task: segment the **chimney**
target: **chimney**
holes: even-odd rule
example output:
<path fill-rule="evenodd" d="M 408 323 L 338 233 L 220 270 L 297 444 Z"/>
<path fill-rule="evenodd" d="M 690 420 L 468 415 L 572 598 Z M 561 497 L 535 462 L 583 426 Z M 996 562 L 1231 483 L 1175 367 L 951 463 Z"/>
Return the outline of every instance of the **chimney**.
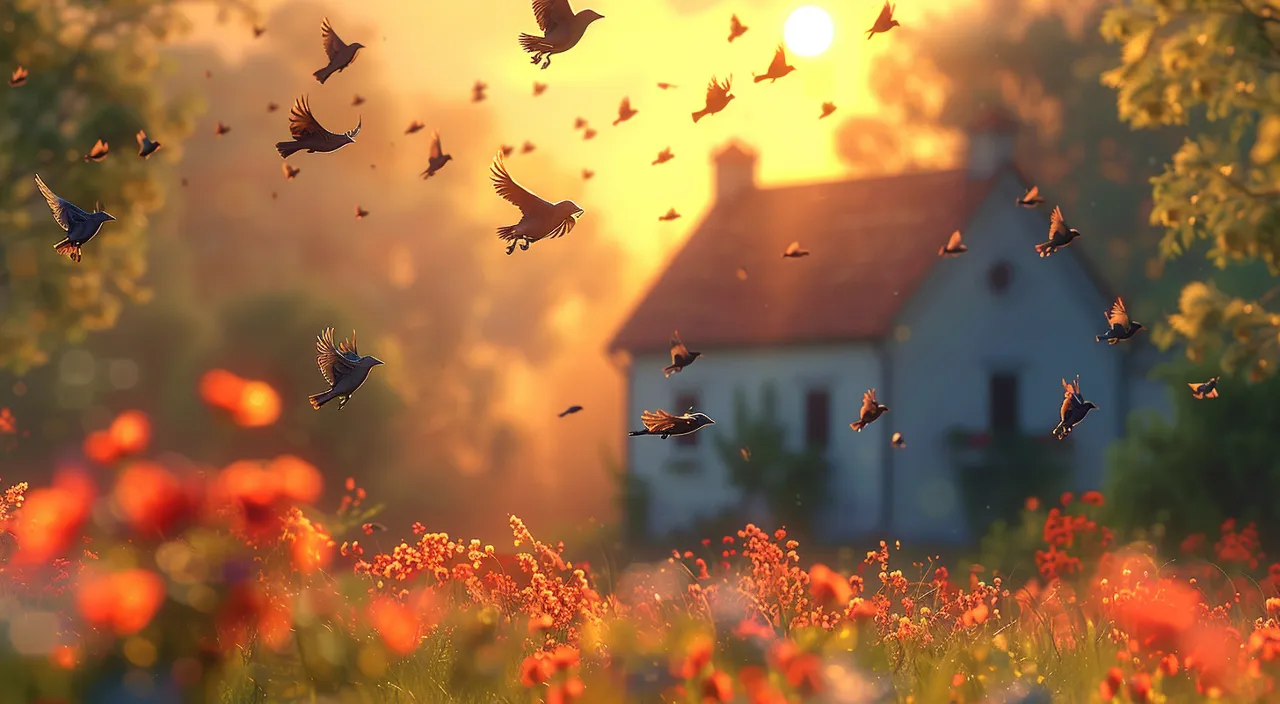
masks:
<path fill-rule="evenodd" d="M 724 201 L 744 191 L 754 189 L 757 158 L 756 153 L 738 142 L 733 141 L 714 156 L 715 172 L 715 194 L 717 201 Z"/>
<path fill-rule="evenodd" d="M 970 178 L 976 180 L 986 179 L 993 175 L 1000 169 L 1012 163 L 1015 142 L 1019 126 L 1018 120 L 1005 109 L 997 107 L 981 113 L 969 129 L 967 165 Z"/>

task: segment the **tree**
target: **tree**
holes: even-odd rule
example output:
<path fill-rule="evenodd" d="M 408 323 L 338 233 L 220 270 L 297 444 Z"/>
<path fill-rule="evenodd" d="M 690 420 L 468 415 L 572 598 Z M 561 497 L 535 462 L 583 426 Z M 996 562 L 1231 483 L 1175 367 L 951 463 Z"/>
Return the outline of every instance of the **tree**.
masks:
<path fill-rule="evenodd" d="M 1105 15 L 1100 30 L 1107 40 L 1121 44 L 1121 64 L 1102 75 L 1104 84 L 1116 90 L 1119 117 L 1136 130 L 1204 123 L 1202 132 L 1185 140 L 1153 184 L 1151 223 L 1165 228 L 1159 247 L 1165 259 L 1180 255 L 1199 240 L 1209 241 L 1208 259 L 1220 269 L 1238 262 L 1262 262 L 1274 277 L 1280 270 L 1280 158 L 1280 7 L 1270 0 L 1135 0 L 1112 7 Z M 1211 283 L 1193 282 L 1184 288 L 1177 312 L 1156 338 L 1164 347 L 1182 341 L 1191 360 L 1219 359 L 1224 372 L 1246 371 L 1255 382 L 1270 374 L 1280 359 L 1280 315 L 1265 309 L 1269 294 L 1256 298 L 1226 292 Z"/>

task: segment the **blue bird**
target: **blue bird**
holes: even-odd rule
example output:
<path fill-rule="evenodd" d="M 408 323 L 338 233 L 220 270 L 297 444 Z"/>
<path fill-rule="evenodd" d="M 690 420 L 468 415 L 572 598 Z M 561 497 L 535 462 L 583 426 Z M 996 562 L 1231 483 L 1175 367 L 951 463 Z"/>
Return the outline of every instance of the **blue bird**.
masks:
<path fill-rule="evenodd" d="M 1064 399 L 1060 413 L 1060 423 L 1053 429 L 1053 434 L 1057 439 L 1062 440 L 1069 436 L 1075 426 L 1083 420 L 1091 410 L 1097 409 L 1097 405 L 1085 400 L 1080 390 L 1079 375 L 1070 384 L 1063 379 Z"/>
<path fill-rule="evenodd" d="M 358 355 L 356 344 L 356 335 L 354 331 L 352 337 L 335 346 L 333 339 L 334 330 L 330 327 L 325 329 L 317 338 L 317 364 L 330 389 L 323 393 L 311 395 L 308 399 L 312 407 L 318 411 L 326 402 L 339 398 L 339 411 L 343 408 L 354 393 L 364 383 L 373 367 L 384 363 L 375 357 Z"/>
<path fill-rule="evenodd" d="M 68 256 L 77 263 L 81 261 L 81 247 L 96 235 L 104 223 L 116 219 L 108 213 L 97 209 L 93 212 L 87 212 L 54 194 L 37 173 L 34 179 L 40 191 L 45 198 L 56 222 L 67 232 L 67 237 L 55 245 L 56 252 Z"/>

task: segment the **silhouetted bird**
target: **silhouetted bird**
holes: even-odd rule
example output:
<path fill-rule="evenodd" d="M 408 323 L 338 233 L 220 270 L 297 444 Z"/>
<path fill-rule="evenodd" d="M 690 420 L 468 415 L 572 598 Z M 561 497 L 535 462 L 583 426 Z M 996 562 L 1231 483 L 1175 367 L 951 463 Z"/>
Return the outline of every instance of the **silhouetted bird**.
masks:
<path fill-rule="evenodd" d="M 548 88 L 547 84 L 541 83 L 535 81 L 533 84 L 533 96 L 536 97 L 541 95 Z"/>
<path fill-rule="evenodd" d="M 343 42 L 333 29 L 327 17 L 322 20 L 322 41 L 324 50 L 328 59 L 328 65 L 314 72 L 314 77 L 322 84 L 336 72 L 341 72 L 353 62 L 364 45 L 358 42 L 347 44 Z"/>
<path fill-rule="evenodd" d="M 180 179 L 180 184 L 183 188 L 188 187 L 189 183 L 188 179 L 184 177 Z"/>
<path fill-rule="evenodd" d="M 786 249 L 782 255 L 783 258 L 800 258 L 811 255 L 809 251 L 801 248 L 798 241 L 793 241 Z"/>
<path fill-rule="evenodd" d="M 9 87 L 19 87 L 25 85 L 29 76 L 29 72 L 21 66 L 17 66 L 13 72 L 9 81 Z"/>
<path fill-rule="evenodd" d="M 207 80 L 212 78 L 212 73 L 211 71 L 206 69 L 204 72 L 204 76 Z"/>
<path fill-rule="evenodd" d="M 1218 398 L 1219 394 L 1217 388 L 1217 384 L 1220 378 L 1215 376 L 1211 378 L 1207 381 L 1199 384 L 1193 383 L 1188 384 L 1192 391 L 1193 398 L 1197 399 L 1214 398 Z"/>
<path fill-rule="evenodd" d="M 573 405 L 565 410 L 558 414 L 558 417 L 563 418 L 569 415 L 577 413 L 583 410 L 583 407 L 578 405 Z"/>
<path fill-rule="evenodd" d="M 278 199 L 278 193 L 275 191 L 271 191 L 270 196 L 273 201 Z"/>
<path fill-rule="evenodd" d="M 670 353 L 672 364 L 663 368 L 664 376 L 668 378 L 672 375 L 681 371 L 695 362 L 697 358 L 701 356 L 701 352 L 690 352 L 681 339 L 678 331 L 673 331 L 670 341 Z"/>
<path fill-rule="evenodd" d="M 642 413 L 641 420 L 645 430 L 628 432 L 629 437 L 652 435 L 658 435 L 664 440 L 669 437 L 687 435 L 695 432 L 705 426 L 715 424 L 714 420 L 702 413 L 696 413 L 691 411 L 679 417 L 660 409 L 654 413 L 646 410 Z"/>
<path fill-rule="evenodd" d="M 1060 414 L 1060 422 L 1053 430 L 1053 436 L 1060 440 L 1065 439 L 1072 431 L 1075 425 L 1083 421 L 1089 411 L 1098 408 L 1093 403 L 1085 400 L 1080 391 L 1079 375 L 1071 384 L 1062 379 L 1064 398 Z"/>
<path fill-rule="evenodd" d="M 821 112 L 819 119 L 825 118 L 829 116 L 836 111 L 836 107 L 834 103 L 828 102 L 824 102 L 821 107 Z"/>
<path fill-rule="evenodd" d="M 85 162 L 101 162 L 109 155 L 109 144 L 99 139 L 95 143 L 89 152 L 83 158 Z"/>
<path fill-rule="evenodd" d="M 357 106 L 361 105 L 366 102 L 366 99 L 358 94 L 354 94 L 351 104 L 353 106 Z"/>
<path fill-rule="evenodd" d="M 588 126 L 588 121 L 584 118 L 580 117 L 576 117 L 574 123 L 574 129 L 582 129 Z"/>
<path fill-rule="evenodd" d="M 667 213 L 663 215 L 658 218 L 659 221 L 672 221 L 681 217 L 681 215 L 672 207 Z"/>
<path fill-rule="evenodd" d="M 357 204 L 355 207 L 355 219 L 360 220 L 364 219 L 365 217 L 369 215 L 369 211 L 363 209 Z"/>
<path fill-rule="evenodd" d="M 968 250 L 967 246 L 963 244 L 961 232 L 957 229 L 951 236 L 947 244 L 939 249 L 939 256 L 955 257 L 967 252 Z"/>
<path fill-rule="evenodd" d="M 505 169 L 501 156 L 496 156 L 491 167 L 491 177 L 496 193 L 520 210 L 522 217 L 517 224 L 500 227 L 497 231 L 500 239 L 510 243 L 505 251 L 509 256 L 518 244 L 523 252 L 534 242 L 547 238 L 558 238 L 571 232 L 576 223 L 576 218 L 583 214 L 584 210 L 571 201 L 560 201 L 553 204 L 535 195 L 513 180 Z"/>
<path fill-rule="evenodd" d="M 215 126 L 214 132 L 215 136 L 219 137 L 223 136 L 231 131 L 231 127 L 226 125 L 220 121 L 218 121 Z"/>
<path fill-rule="evenodd" d="M 275 102 L 269 102 L 266 107 L 266 112 L 271 113 L 277 111 L 279 107 Z"/>
<path fill-rule="evenodd" d="M 900 26 L 899 22 L 892 17 L 895 8 L 886 0 L 885 4 L 873 26 L 868 32 L 867 37 L 869 40 L 875 33 L 883 33 L 888 31 L 894 27 Z"/>
<path fill-rule="evenodd" d="M 532 0 L 532 7 L 535 18 L 544 36 L 539 36 L 523 33 L 519 35 L 519 43 L 526 52 L 533 54 L 531 63 L 536 64 L 542 62 L 542 69 L 548 68 L 553 54 L 562 53 L 574 47 L 581 39 L 589 25 L 604 16 L 591 9 L 585 9 L 575 13 L 572 9 L 568 0 Z"/>
<path fill-rule="evenodd" d="M 741 23 L 736 14 L 731 16 L 730 23 L 730 32 L 728 38 L 728 42 L 731 43 L 737 38 L 743 35 L 749 28 Z"/>
<path fill-rule="evenodd" d="M 583 180 L 590 180 L 595 174 L 595 172 L 587 169 L 582 169 L 582 176 Z"/>
<path fill-rule="evenodd" d="M 291 140 L 276 143 L 276 147 L 281 157 L 286 158 L 295 153 L 304 150 L 308 153 L 329 153 L 354 142 L 362 126 L 362 119 L 353 130 L 339 134 L 332 133 L 322 127 L 314 117 L 310 109 L 308 99 L 305 95 L 296 99 L 290 113 L 290 124 Z"/>
<path fill-rule="evenodd" d="M 639 112 L 633 109 L 630 102 L 629 97 L 624 97 L 622 100 L 618 110 L 618 116 L 612 124 L 615 126 L 630 119 Z"/>
<path fill-rule="evenodd" d="M 891 438 L 891 446 L 896 449 L 902 449 L 907 447 L 907 445 L 904 436 L 899 432 L 894 432 Z"/>
<path fill-rule="evenodd" d="M 359 355 L 356 345 L 356 335 L 354 331 L 349 341 L 345 341 L 335 346 L 333 339 L 333 328 L 325 328 L 317 338 L 317 365 L 330 388 L 325 392 L 309 396 L 308 400 L 314 409 L 319 410 L 322 406 L 335 398 L 339 399 L 339 410 L 343 409 L 354 393 L 364 383 L 373 367 L 384 363 L 376 357 Z"/>
<path fill-rule="evenodd" d="M 504 157 L 512 155 L 516 149 L 513 146 L 505 145 L 500 146 L 500 151 Z"/>
<path fill-rule="evenodd" d="M 420 174 L 423 179 L 429 178 L 442 168 L 448 162 L 452 159 L 451 155 L 443 153 L 441 141 L 438 130 L 434 130 L 429 155 L 429 161 L 428 168 Z"/>
<path fill-rule="evenodd" d="M 1050 256 L 1060 248 L 1067 246 L 1081 234 L 1077 230 L 1069 228 L 1064 220 L 1060 206 L 1055 206 L 1051 216 L 1049 239 L 1045 242 L 1036 244 L 1035 248 L 1041 258 Z"/>
<path fill-rule="evenodd" d="M 758 83 L 767 79 L 776 82 L 776 80 L 794 71 L 794 67 L 787 64 L 784 47 L 780 44 L 777 47 L 774 57 L 766 73 L 754 77 L 754 82 Z"/>
<path fill-rule="evenodd" d="M 1117 297 L 1110 311 L 1105 314 L 1110 328 L 1101 335 L 1096 336 L 1096 343 L 1106 340 L 1109 345 L 1114 345 L 1123 340 L 1127 340 L 1145 326 L 1135 321 L 1131 321 L 1121 298 Z"/>
<path fill-rule="evenodd" d="M 656 86 L 663 90 L 666 90 L 679 87 L 677 85 L 664 82 L 659 82 Z"/>
<path fill-rule="evenodd" d="M 406 129 L 404 134 L 408 135 L 413 134 L 423 129 L 425 126 L 424 124 L 415 120 L 410 123 Z"/>
<path fill-rule="evenodd" d="M 731 88 L 732 75 L 723 83 L 718 83 L 714 76 L 709 84 L 705 99 L 705 108 L 692 114 L 693 122 L 696 123 L 704 116 L 718 113 L 724 109 L 734 97 L 730 92 Z"/>
<path fill-rule="evenodd" d="M 144 131 L 140 130 L 136 135 L 136 139 L 139 147 L 138 155 L 143 158 L 146 159 L 162 146 L 160 142 L 153 141 L 149 139 Z"/>
<path fill-rule="evenodd" d="M 869 424 L 875 421 L 882 415 L 890 410 L 888 407 L 878 403 L 875 394 L 875 389 L 868 389 L 864 394 L 862 406 L 860 412 L 859 420 L 850 424 L 851 429 L 859 432 Z"/>
<path fill-rule="evenodd" d="M 584 141 L 593 139 L 597 134 L 597 131 L 592 128 L 587 128 L 583 133 L 583 139 Z"/>
<path fill-rule="evenodd" d="M 537 146 L 530 141 L 525 141 L 521 148 L 520 154 L 525 154 L 533 152 Z"/>
<path fill-rule="evenodd" d="M 255 39 L 260 37 L 266 32 L 266 28 L 254 24 L 253 29 L 253 34 Z"/>
<path fill-rule="evenodd" d="M 282 162 L 282 170 L 286 180 L 291 181 L 300 173 L 300 168 L 293 167 L 286 162 Z"/>
<path fill-rule="evenodd" d="M 472 91 L 472 102 L 477 103 L 483 101 L 486 97 L 485 92 L 488 86 L 478 79 L 473 86 Z"/>
<path fill-rule="evenodd" d="M 1016 200 L 1016 204 L 1023 207 L 1032 208 L 1036 207 L 1044 202 L 1044 198 L 1040 196 L 1039 191 L 1037 186 L 1031 186 L 1024 195 Z"/>
<path fill-rule="evenodd" d="M 665 163 L 673 159 L 674 156 L 669 147 L 667 147 L 659 153 L 651 165 L 657 165 Z"/>
<path fill-rule="evenodd" d="M 87 212 L 54 194 L 37 173 L 35 180 L 51 211 L 55 220 L 67 234 L 66 238 L 54 246 L 58 254 L 68 255 L 75 262 L 81 262 L 81 247 L 95 236 L 105 222 L 114 221 L 114 217 L 98 208 L 93 212 Z"/>

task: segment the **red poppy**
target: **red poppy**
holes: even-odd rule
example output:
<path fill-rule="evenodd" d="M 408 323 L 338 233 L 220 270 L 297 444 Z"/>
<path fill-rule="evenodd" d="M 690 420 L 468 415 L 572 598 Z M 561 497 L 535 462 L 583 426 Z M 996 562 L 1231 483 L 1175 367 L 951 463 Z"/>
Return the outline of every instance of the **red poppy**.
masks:
<path fill-rule="evenodd" d="M 14 558 L 15 565 L 42 564 L 64 553 L 79 535 L 81 527 L 89 517 L 95 491 L 92 481 L 83 473 L 61 473 L 55 479 L 52 487 L 33 490 L 26 494 L 25 502 L 13 522 L 11 531 L 18 543 L 18 551 Z"/>
<path fill-rule="evenodd" d="M 158 464 L 147 462 L 138 462 L 130 465 L 119 474 L 113 492 L 113 498 L 130 527 L 140 536 L 151 537 L 164 535 L 181 519 L 190 515 L 199 502 L 195 484 L 184 486 L 177 477 Z"/>
<path fill-rule="evenodd" d="M 705 636 L 698 636 L 686 647 L 686 655 L 674 664 L 672 669 L 674 676 L 687 680 L 697 677 L 711 661 L 714 645 L 711 639 Z"/>
<path fill-rule="evenodd" d="M 1082 495 L 1081 500 L 1083 503 L 1096 506 L 1102 506 L 1104 503 L 1103 495 L 1097 491 L 1087 491 Z"/>
<path fill-rule="evenodd" d="M 727 674 L 721 671 L 714 671 L 702 681 L 701 692 L 702 702 L 724 703 L 733 700 L 733 685 L 732 678 Z"/>
<path fill-rule="evenodd" d="M 129 410 L 118 415 L 108 428 L 107 432 L 114 447 L 119 456 L 132 456 L 140 454 L 146 450 L 149 444 L 151 436 L 151 423 L 145 414 L 136 410 Z"/>
<path fill-rule="evenodd" d="M 523 686 L 530 688 L 537 686 L 547 681 L 553 673 L 552 665 L 540 653 L 526 657 L 522 662 L 520 669 L 520 681 Z"/>
<path fill-rule="evenodd" d="M 81 583 L 76 594 L 77 608 L 82 617 L 93 626 L 109 628 L 120 636 L 135 634 L 147 626 L 164 601 L 166 589 L 163 579 L 153 572 L 141 569 L 133 569 L 114 573 L 87 576 Z"/>
<path fill-rule="evenodd" d="M 810 592 L 814 602 L 825 607 L 844 608 L 853 596 L 852 589 L 844 577 L 822 564 L 815 564 L 808 572 L 810 583 Z"/>

